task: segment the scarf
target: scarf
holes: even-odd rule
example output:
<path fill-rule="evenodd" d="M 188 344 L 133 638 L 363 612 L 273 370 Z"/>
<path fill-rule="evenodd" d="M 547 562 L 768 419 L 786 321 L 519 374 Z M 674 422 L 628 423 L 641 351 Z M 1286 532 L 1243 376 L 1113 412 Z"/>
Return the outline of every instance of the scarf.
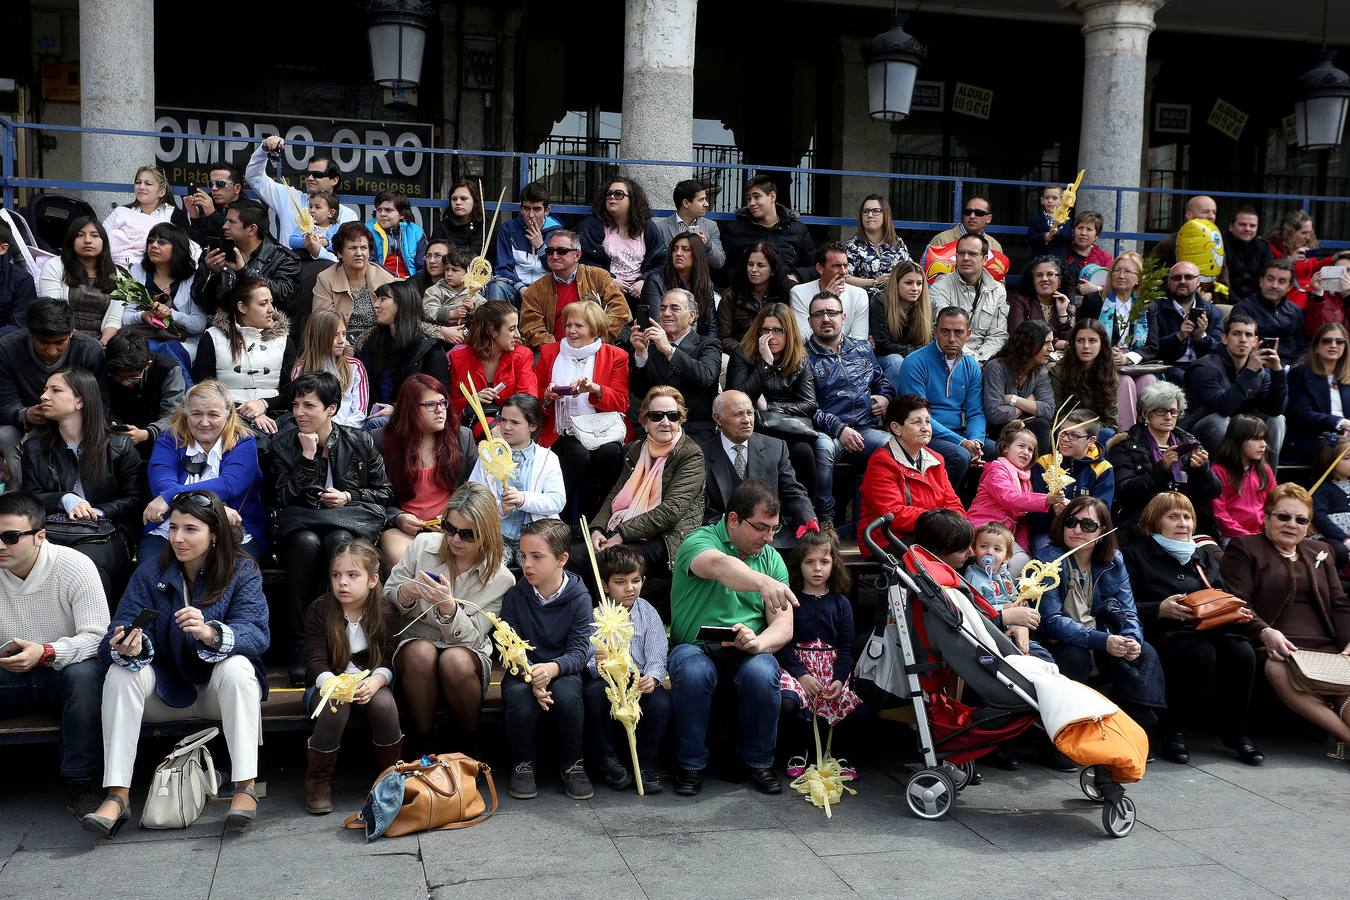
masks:
<path fill-rule="evenodd" d="M 659 506 L 662 501 L 662 478 L 666 461 L 682 437 L 682 429 L 676 428 L 674 440 L 663 448 L 657 447 L 650 438 L 644 441 L 634 471 L 612 502 L 612 514 L 607 524 L 607 530 L 613 532 L 622 524 Z"/>
<path fill-rule="evenodd" d="M 1145 447 L 1149 449 L 1153 462 L 1160 462 L 1162 458 L 1162 451 L 1152 434 L 1146 426 L 1143 430 Z M 1188 479 L 1183 469 L 1180 456 L 1178 456 L 1177 462 L 1171 467 L 1172 481 L 1177 484 L 1185 484 Z M 1168 446 L 1172 447 L 1179 443 L 1174 432 L 1169 435 Z"/>
<path fill-rule="evenodd" d="M 564 340 L 559 345 L 560 349 L 551 371 L 551 382 L 556 385 L 567 385 L 582 377 L 593 378 L 595 359 L 603 342 L 597 339 L 582 347 L 575 347 L 568 341 Z M 559 435 L 567 433 L 572 417 L 596 412 L 590 401 L 590 394 L 561 398 L 555 405 L 555 428 Z"/>
<path fill-rule="evenodd" d="M 1187 564 L 1197 551 L 1197 543 L 1193 540 L 1182 541 L 1168 538 L 1160 534 L 1154 534 L 1153 539 L 1170 555 L 1176 559 L 1179 564 L 1183 565 Z"/>

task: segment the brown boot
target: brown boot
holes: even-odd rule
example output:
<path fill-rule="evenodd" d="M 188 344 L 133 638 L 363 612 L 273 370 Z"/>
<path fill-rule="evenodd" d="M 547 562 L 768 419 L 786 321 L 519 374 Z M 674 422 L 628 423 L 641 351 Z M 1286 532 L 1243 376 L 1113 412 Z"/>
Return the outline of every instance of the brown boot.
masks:
<path fill-rule="evenodd" d="M 308 763 L 305 779 L 305 812 L 315 815 L 325 815 L 333 812 L 331 789 L 332 776 L 336 765 L 338 751 L 320 751 L 310 747 L 306 750 Z"/>
<path fill-rule="evenodd" d="M 403 745 L 403 737 L 388 745 L 373 744 L 376 752 L 377 763 L 380 773 L 401 761 L 401 756 Z"/>

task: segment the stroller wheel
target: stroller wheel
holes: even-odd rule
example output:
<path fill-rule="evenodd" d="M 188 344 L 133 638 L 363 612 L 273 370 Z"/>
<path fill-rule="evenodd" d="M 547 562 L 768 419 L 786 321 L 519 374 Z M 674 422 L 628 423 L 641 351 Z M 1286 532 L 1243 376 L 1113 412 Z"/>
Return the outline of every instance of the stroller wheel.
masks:
<path fill-rule="evenodd" d="M 906 790 L 906 801 L 911 811 L 919 818 L 929 820 L 941 819 L 950 809 L 955 800 L 956 790 L 952 779 L 946 770 L 925 768 L 916 773 L 909 779 Z"/>
<path fill-rule="evenodd" d="M 940 766 L 941 770 L 945 772 L 953 783 L 955 789 L 958 793 L 973 784 L 978 784 L 979 780 L 976 775 L 974 762 L 970 761 L 959 764 L 944 761 Z"/>
<path fill-rule="evenodd" d="M 1130 834 L 1136 822 L 1136 812 L 1134 802 L 1127 796 L 1122 795 L 1116 802 L 1107 804 L 1103 808 L 1102 820 L 1103 826 L 1108 835 L 1115 838 L 1123 838 Z"/>
<path fill-rule="evenodd" d="M 1087 799 L 1094 802 L 1100 803 L 1104 802 L 1104 797 L 1098 789 L 1095 783 L 1095 767 L 1088 766 L 1081 769 L 1079 780 L 1080 788 Z"/>

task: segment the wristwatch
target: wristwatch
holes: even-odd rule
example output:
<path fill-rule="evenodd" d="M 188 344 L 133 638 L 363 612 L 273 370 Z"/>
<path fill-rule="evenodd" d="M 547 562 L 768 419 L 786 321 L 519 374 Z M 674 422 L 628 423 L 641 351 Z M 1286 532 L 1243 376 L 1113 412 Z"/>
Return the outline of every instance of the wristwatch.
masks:
<path fill-rule="evenodd" d="M 55 649 L 51 643 L 43 643 L 43 651 L 37 665 L 43 667 L 50 667 L 54 662 L 56 655 Z"/>

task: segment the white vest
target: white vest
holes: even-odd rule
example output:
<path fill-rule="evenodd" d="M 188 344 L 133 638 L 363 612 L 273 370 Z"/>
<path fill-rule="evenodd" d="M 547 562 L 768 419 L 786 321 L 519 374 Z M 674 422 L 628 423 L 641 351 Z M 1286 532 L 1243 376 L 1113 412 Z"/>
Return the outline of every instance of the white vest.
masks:
<path fill-rule="evenodd" d="M 243 342 L 237 362 L 232 356 L 229 335 L 218 326 L 213 326 L 204 333 L 213 342 L 216 356 L 216 378 L 227 387 L 236 403 L 242 403 L 256 399 L 268 400 L 278 395 L 278 388 L 287 341 L 287 334 L 270 331 L 271 337 L 264 339 L 262 330 L 247 326 L 239 327 Z"/>

